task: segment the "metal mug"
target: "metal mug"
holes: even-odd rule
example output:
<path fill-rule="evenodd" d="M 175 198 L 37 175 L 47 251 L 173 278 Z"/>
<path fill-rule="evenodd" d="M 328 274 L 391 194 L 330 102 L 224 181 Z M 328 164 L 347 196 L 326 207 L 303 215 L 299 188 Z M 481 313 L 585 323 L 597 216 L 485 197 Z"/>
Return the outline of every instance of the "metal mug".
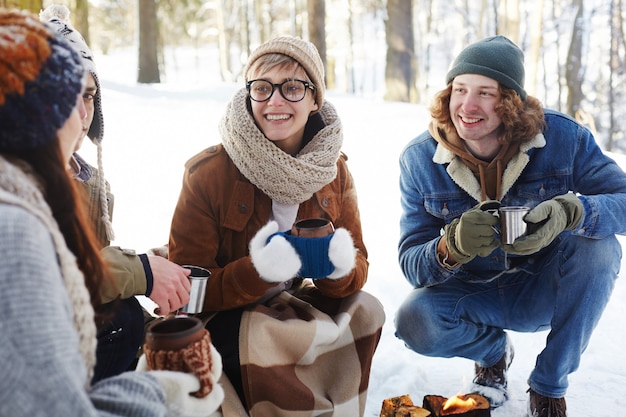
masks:
<path fill-rule="evenodd" d="M 189 303 L 181 308 L 181 312 L 189 314 L 196 314 L 202 312 L 205 298 L 207 282 L 211 274 L 209 270 L 201 267 L 190 265 L 182 265 L 183 268 L 190 269 L 191 273 L 188 277 L 191 283 L 190 296 Z"/>
<path fill-rule="evenodd" d="M 501 226 L 501 239 L 503 244 L 511 244 L 519 237 L 523 236 L 527 230 L 527 223 L 523 221 L 523 217 L 530 211 L 530 207 L 520 206 L 507 206 L 499 208 L 499 214 Z"/>

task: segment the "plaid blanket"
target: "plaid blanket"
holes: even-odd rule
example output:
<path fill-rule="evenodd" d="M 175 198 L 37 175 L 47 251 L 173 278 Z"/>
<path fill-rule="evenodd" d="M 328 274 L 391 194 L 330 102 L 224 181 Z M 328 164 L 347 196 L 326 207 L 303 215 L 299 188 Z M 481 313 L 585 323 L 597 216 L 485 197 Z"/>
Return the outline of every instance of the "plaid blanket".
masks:
<path fill-rule="evenodd" d="M 260 304 L 246 310 L 242 317 L 239 342 L 241 369 L 245 395 L 251 417 L 284 416 L 294 417 L 309 416 L 340 417 L 363 416 L 366 400 L 372 358 L 379 341 L 385 317 L 382 306 L 376 298 L 365 292 L 361 291 L 343 299 L 332 299 L 322 296 L 315 287 L 305 287 L 294 295 L 284 292 L 264 304 Z"/>

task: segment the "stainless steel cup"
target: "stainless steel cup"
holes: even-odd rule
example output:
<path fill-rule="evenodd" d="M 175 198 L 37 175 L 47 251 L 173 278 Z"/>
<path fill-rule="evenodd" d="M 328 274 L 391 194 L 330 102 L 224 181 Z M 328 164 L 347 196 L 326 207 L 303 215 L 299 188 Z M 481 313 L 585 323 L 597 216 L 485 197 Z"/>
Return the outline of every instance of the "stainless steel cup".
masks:
<path fill-rule="evenodd" d="M 188 304 L 182 307 L 181 311 L 188 314 L 196 314 L 202 312 L 205 298 L 206 286 L 209 278 L 211 274 L 209 270 L 201 267 L 190 265 L 182 265 L 183 268 L 190 269 L 192 273 L 187 277 L 191 280 L 190 299 Z"/>
<path fill-rule="evenodd" d="M 518 206 L 510 206 L 506 207 L 500 207 L 499 211 L 501 226 L 501 239 L 503 244 L 512 244 L 517 238 L 522 236 L 526 233 L 527 225 L 523 220 L 523 217 L 530 211 L 530 207 Z"/>

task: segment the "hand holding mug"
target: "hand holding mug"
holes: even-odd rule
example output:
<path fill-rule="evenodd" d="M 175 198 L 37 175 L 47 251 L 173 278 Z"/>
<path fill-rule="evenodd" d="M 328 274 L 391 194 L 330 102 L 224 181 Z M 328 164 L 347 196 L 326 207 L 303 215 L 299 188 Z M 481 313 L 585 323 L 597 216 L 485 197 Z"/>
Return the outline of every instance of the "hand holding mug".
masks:
<path fill-rule="evenodd" d="M 498 217 L 493 214 L 490 208 L 495 203 L 499 206 L 499 202 L 487 201 L 475 206 L 471 209 L 462 214 L 460 218 L 455 219 L 444 228 L 445 232 L 446 245 L 450 254 L 457 263 L 462 264 L 469 262 L 476 256 L 485 257 L 491 254 L 496 248 L 500 246 L 500 241 L 496 238 L 493 227 L 498 223 Z"/>
<path fill-rule="evenodd" d="M 211 343 L 210 335 L 200 320 L 194 317 L 178 317 L 170 319 L 155 321 L 147 328 L 143 359 L 145 362 L 145 367 L 149 370 L 177 371 L 194 374 L 200 382 L 199 389 L 190 394 L 201 399 L 212 392 L 217 382 L 216 374 L 221 372 L 221 358 Z"/>

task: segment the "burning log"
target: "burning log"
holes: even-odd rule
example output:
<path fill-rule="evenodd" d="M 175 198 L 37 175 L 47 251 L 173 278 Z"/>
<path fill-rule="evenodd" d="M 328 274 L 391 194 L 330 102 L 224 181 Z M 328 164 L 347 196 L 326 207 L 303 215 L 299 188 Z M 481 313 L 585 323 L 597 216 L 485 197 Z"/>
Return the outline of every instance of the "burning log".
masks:
<path fill-rule="evenodd" d="M 431 416 L 431 412 L 423 408 L 414 405 L 409 395 L 401 395 L 403 396 L 394 397 L 383 400 L 383 402 L 380 417 L 427 417 Z"/>
<path fill-rule="evenodd" d="M 423 400 L 423 407 L 431 412 L 434 417 L 454 416 L 455 417 L 491 417 L 489 400 L 483 396 L 478 394 L 465 394 L 448 398 L 436 395 L 426 395 Z"/>

